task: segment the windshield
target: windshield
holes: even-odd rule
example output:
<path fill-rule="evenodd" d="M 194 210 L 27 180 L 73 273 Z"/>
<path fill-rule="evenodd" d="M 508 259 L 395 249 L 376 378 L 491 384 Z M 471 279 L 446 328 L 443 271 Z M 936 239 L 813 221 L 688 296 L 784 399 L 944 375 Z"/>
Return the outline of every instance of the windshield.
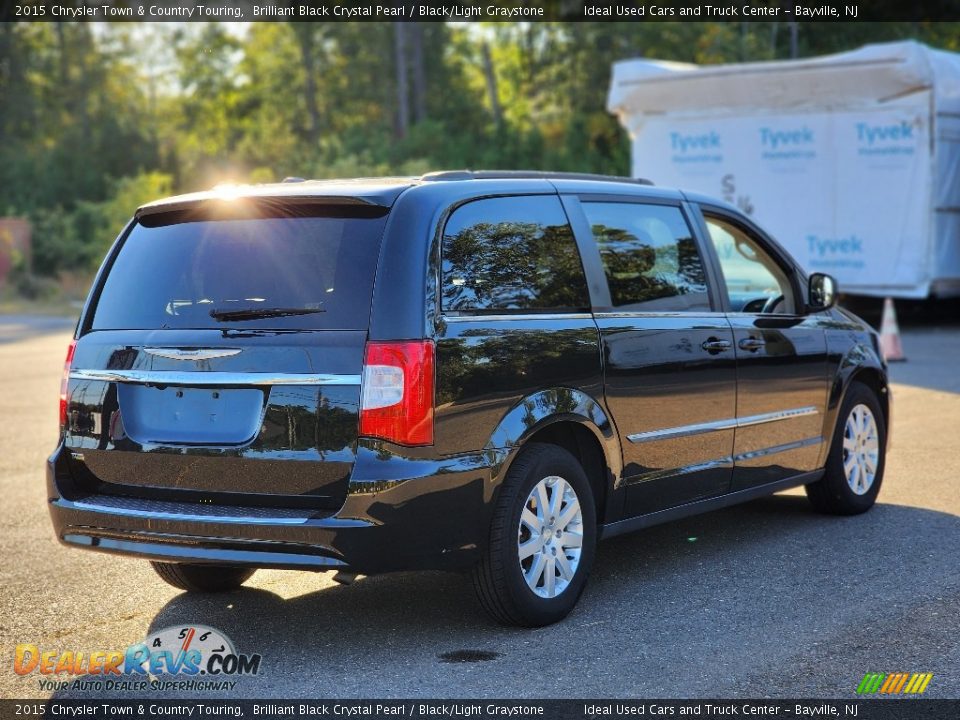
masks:
<path fill-rule="evenodd" d="M 271 217 L 188 220 L 175 216 L 164 219 L 148 218 L 135 225 L 126 239 L 105 280 L 92 321 L 92 330 L 123 329 L 193 329 L 238 327 L 256 329 L 367 329 L 372 291 L 385 215 L 379 210 L 374 218 L 368 209 L 327 208 L 322 216 Z"/>

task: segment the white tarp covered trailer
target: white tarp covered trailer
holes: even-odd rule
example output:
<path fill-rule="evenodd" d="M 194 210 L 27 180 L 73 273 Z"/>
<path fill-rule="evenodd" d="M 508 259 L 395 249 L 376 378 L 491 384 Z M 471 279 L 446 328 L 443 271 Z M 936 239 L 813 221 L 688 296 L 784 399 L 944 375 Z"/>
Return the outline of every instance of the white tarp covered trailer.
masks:
<path fill-rule="evenodd" d="M 960 294 L 960 55 L 933 49 L 913 41 L 864 46 L 856 51 L 806 60 L 703 66 L 648 60 L 615 63 L 607 105 L 631 134 L 633 174 L 660 184 L 705 193 L 741 206 L 783 243 L 808 271 L 828 272 L 838 278 L 842 290 L 854 294 L 911 298 Z"/>

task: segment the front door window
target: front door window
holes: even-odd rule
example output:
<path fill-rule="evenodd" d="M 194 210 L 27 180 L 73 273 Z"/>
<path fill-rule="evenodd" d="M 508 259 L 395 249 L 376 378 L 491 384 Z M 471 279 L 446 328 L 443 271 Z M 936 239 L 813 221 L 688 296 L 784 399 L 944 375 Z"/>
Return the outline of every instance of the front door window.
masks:
<path fill-rule="evenodd" d="M 733 224 L 717 218 L 706 218 L 707 226 L 720 263 L 730 308 L 734 312 L 784 314 L 795 314 L 797 305 L 791 285 L 785 272 L 773 258 L 752 238 Z"/>

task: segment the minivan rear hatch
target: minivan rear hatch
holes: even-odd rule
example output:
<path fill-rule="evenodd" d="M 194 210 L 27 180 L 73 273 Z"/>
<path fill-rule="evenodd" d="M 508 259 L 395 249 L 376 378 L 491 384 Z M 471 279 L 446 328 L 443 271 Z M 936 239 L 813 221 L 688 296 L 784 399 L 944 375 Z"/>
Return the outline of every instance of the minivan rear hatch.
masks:
<path fill-rule="evenodd" d="M 64 437 L 75 482 L 84 491 L 163 500 L 245 505 L 338 508 L 343 502 L 356 451 L 361 376 L 373 285 L 388 208 L 363 202 L 260 199 L 189 204 L 139 216 L 108 261 L 84 319 L 71 363 Z"/>

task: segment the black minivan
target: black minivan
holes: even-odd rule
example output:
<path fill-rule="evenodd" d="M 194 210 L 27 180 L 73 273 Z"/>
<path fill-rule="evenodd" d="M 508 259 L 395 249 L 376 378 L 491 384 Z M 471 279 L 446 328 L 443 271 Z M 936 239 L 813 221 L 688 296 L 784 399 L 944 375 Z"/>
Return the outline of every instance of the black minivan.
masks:
<path fill-rule="evenodd" d="M 876 334 L 861 320 L 833 306 L 837 290 L 830 276 L 804 273 L 783 249 L 743 214 L 721 202 L 624 178 L 551 173 L 462 171 L 398 178 L 229 186 L 142 206 L 109 252 L 94 284 L 67 355 L 60 398 L 60 444 L 48 463 L 48 499 L 54 527 L 63 544 L 149 559 L 163 580 L 189 591 L 220 591 L 239 587 L 258 567 L 337 571 L 337 578 L 408 569 L 470 569 L 482 607 L 503 623 L 533 626 L 559 621 L 573 608 L 587 581 L 599 539 L 803 485 L 816 510 L 849 515 L 869 510 L 881 489 L 891 399 Z"/>

